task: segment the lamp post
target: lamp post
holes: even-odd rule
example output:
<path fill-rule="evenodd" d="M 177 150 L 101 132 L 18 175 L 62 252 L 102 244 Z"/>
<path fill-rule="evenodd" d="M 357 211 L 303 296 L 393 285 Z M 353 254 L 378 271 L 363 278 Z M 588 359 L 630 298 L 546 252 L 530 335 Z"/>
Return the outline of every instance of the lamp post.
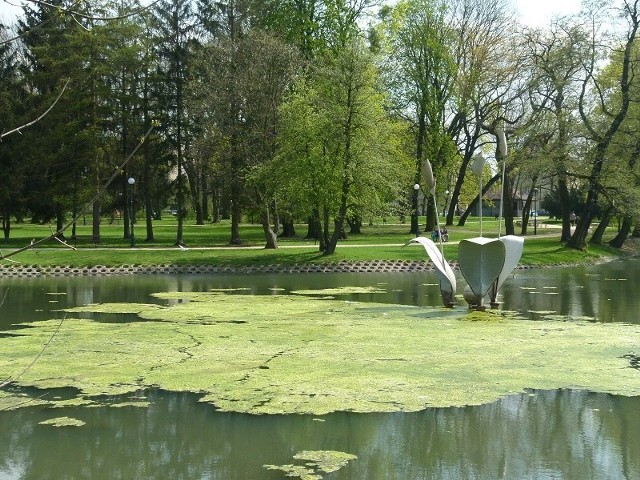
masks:
<path fill-rule="evenodd" d="M 134 205 L 135 185 L 135 180 L 133 177 L 129 177 L 127 181 L 129 185 L 129 204 L 130 212 L 129 210 L 130 226 L 130 246 L 135 247 L 134 223 L 135 213 Z"/>
<path fill-rule="evenodd" d="M 420 185 L 419 183 L 415 183 L 413 187 L 414 188 L 415 208 L 415 233 L 416 237 L 419 236 L 419 193 Z"/>
<path fill-rule="evenodd" d="M 534 208 L 534 235 L 537 235 L 537 210 L 537 205 L 538 189 L 534 188 L 533 192 Z"/>
<path fill-rule="evenodd" d="M 445 197 L 443 209 L 443 217 L 445 218 L 445 222 L 446 222 L 447 210 L 449 206 L 448 204 L 449 194 L 450 193 L 449 190 L 445 190 Z"/>

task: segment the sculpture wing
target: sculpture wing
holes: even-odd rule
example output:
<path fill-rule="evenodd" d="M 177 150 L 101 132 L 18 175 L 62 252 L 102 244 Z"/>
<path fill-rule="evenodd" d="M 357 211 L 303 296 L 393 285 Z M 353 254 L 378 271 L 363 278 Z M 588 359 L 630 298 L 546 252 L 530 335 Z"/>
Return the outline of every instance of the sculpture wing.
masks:
<path fill-rule="evenodd" d="M 444 258 L 442 254 L 433 241 L 425 237 L 417 237 L 408 241 L 405 245 L 416 244 L 421 244 L 424 248 L 435 267 L 440 281 L 440 288 L 445 304 L 452 302 L 456 291 L 456 280 L 455 275 L 449 264 Z"/>
<path fill-rule="evenodd" d="M 497 290 L 499 290 L 501 286 L 506 279 L 517 266 L 522 255 L 524 246 L 524 239 L 514 235 L 508 235 L 500 238 L 500 241 L 505 245 L 505 259 L 503 267 L 498 279 Z"/>
<path fill-rule="evenodd" d="M 505 261 L 505 245 L 497 239 L 491 239 L 483 237 L 461 240 L 458 248 L 460 268 L 463 275 L 469 286 L 478 299 L 485 297 L 491 286 L 498 278 L 503 269 Z"/>

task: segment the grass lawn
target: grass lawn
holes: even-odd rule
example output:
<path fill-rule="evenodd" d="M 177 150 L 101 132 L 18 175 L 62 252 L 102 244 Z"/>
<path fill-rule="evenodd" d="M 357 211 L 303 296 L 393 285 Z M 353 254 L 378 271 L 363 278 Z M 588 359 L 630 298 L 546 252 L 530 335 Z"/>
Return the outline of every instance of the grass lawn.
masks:
<path fill-rule="evenodd" d="M 335 255 L 325 256 L 319 253 L 317 241 L 304 239 L 306 224 L 296 225 L 297 236 L 293 238 L 279 238 L 277 250 L 264 250 L 264 239 L 261 224 L 243 224 L 240 228 L 243 244 L 239 247 L 229 245 L 231 224 L 227 221 L 217 224 L 193 225 L 185 221 L 183 238 L 188 250 L 182 250 L 175 246 L 177 222 L 173 217 L 154 222 L 154 242 L 147 242 L 145 225 L 140 221 L 135 228 L 135 247 L 130 247 L 130 239 L 124 239 L 122 224 L 104 222 L 101 226 L 101 243 L 96 245 L 92 240 L 91 225 L 78 223 L 75 239 L 68 239 L 68 244 L 78 250 L 74 250 L 52 239 L 36 247 L 11 256 L 10 260 L 23 264 L 44 266 L 57 265 L 82 266 L 99 265 L 210 264 L 232 266 L 316 263 L 333 263 L 343 261 L 369 261 L 373 260 L 400 261 L 426 260 L 426 254 L 420 246 L 403 247 L 412 236 L 409 224 L 384 224 L 364 225 L 361 233 L 339 241 Z M 540 218 L 536 236 L 531 226 L 527 235 L 521 264 L 538 266 L 593 262 L 625 253 L 604 245 L 593 245 L 583 252 L 566 248 L 559 243 L 560 226 L 555 222 Z M 3 256 L 51 234 L 52 229 L 47 225 L 13 224 L 10 239 L 1 246 Z M 444 244 L 445 257 L 450 261 L 457 260 L 457 241 L 480 235 L 479 219 L 471 218 L 464 227 L 452 226 L 448 228 L 449 242 Z M 497 220 L 484 218 L 483 223 L 483 236 L 497 237 L 498 225 Z M 615 232 L 612 228 L 604 240 L 614 237 Z M 430 232 L 422 232 L 428 238 Z M 4 260 L 4 264 L 10 264 L 9 260 Z"/>

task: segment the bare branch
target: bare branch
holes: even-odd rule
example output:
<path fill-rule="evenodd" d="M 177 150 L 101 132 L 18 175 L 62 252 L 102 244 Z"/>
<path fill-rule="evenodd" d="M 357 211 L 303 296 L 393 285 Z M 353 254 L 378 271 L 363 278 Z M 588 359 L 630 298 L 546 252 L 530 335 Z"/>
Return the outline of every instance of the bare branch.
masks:
<path fill-rule="evenodd" d="M 34 358 L 18 375 L 11 377 L 5 378 L 0 384 L 0 388 L 4 388 L 6 386 L 10 383 L 18 379 L 26 373 L 37 361 L 42 355 L 46 349 L 52 341 L 60 329 L 67 315 L 65 315 L 60 322 L 48 340 L 38 354 Z"/>
<path fill-rule="evenodd" d="M 0 135 L 0 140 L 5 137 L 11 134 L 16 132 L 21 133 L 20 131 L 33 125 L 45 117 L 55 106 L 62 96 L 68 85 L 71 80 L 67 79 L 60 93 L 53 103 L 44 113 L 34 120 L 26 124 L 9 131 Z"/>
<path fill-rule="evenodd" d="M 26 0 L 32 3 L 50 8 L 57 9 L 62 13 L 90 20 L 107 21 L 125 19 L 139 14 L 150 9 L 161 0 L 155 0 L 149 5 L 138 9 L 126 14 L 115 16 L 94 16 L 82 13 L 76 10 L 72 6 L 68 8 L 61 7 L 42 0 Z"/>
<path fill-rule="evenodd" d="M 86 213 L 91 206 L 104 192 L 113 181 L 120 173 L 120 172 L 133 157 L 144 143 L 155 127 L 152 125 L 147 131 L 138 144 L 134 149 L 118 167 L 107 181 L 97 192 L 94 196 L 76 215 L 69 223 L 50 235 L 37 241 L 32 242 L 28 245 L 19 249 L 13 251 L 6 255 L 0 255 L 0 260 L 7 259 L 12 256 L 35 247 L 36 246 L 57 237 L 61 234 L 77 221 L 81 217 Z"/>
<path fill-rule="evenodd" d="M 86 29 L 86 28 L 79 23 L 76 17 L 79 17 L 90 20 L 103 21 L 108 21 L 124 19 L 141 14 L 145 11 L 150 9 L 157 4 L 161 0 L 156 0 L 150 4 L 128 13 L 116 16 L 104 17 L 91 16 L 77 11 L 74 9 L 75 5 L 65 8 L 53 5 L 47 2 L 39 0 L 25 0 L 42 6 L 56 9 L 64 14 L 72 16 L 74 21 Z M 41 28 L 52 21 L 56 16 L 51 16 L 39 24 L 22 33 L 11 38 L 0 42 L 0 46 L 4 45 L 19 39 L 28 35 L 32 32 Z M 80 3 L 78 0 L 76 4 Z"/>

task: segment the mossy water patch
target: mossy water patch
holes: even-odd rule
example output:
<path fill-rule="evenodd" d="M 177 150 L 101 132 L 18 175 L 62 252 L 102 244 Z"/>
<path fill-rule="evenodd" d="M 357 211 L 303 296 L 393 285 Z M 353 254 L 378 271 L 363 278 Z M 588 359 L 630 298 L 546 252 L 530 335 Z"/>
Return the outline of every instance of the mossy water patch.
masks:
<path fill-rule="evenodd" d="M 317 289 L 295 290 L 290 293 L 297 295 L 331 296 L 361 294 L 383 294 L 387 293 L 387 290 L 378 286 L 367 286 L 363 287 L 347 287 L 331 288 Z"/>
<path fill-rule="evenodd" d="M 40 425 L 47 425 L 55 427 L 78 427 L 83 426 L 86 424 L 84 421 L 77 419 L 64 416 L 65 417 L 59 417 L 39 422 Z"/>
<path fill-rule="evenodd" d="M 279 470 L 285 473 L 289 477 L 297 477 L 303 480 L 319 480 L 323 478 L 321 473 L 332 473 L 339 470 L 344 467 L 351 461 L 357 459 L 357 456 L 343 452 L 335 451 L 301 451 L 294 455 L 295 460 L 305 461 L 305 465 L 295 465 L 291 464 L 281 465 L 264 465 L 264 468 L 271 470 Z"/>
<path fill-rule="evenodd" d="M 165 307 L 143 304 L 101 304 L 68 309 L 68 317 L 38 362 L 17 380 L 18 385 L 46 388 L 76 386 L 84 399 L 135 392 L 151 386 L 173 391 L 193 391 L 221 410 L 254 413 L 306 413 L 319 415 L 334 411 L 379 412 L 420 410 L 430 406 L 454 406 L 489 403 L 505 395 L 532 389 L 572 388 L 626 395 L 640 395 L 640 374 L 623 355 L 640 350 L 640 325 L 604 324 L 584 322 L 532 321 L 515 318 L 512 313 L 470 313 L 465 309 L 455 310 L 319 299 L 293 295 L 258 296 L 212 292 L 172 292 L 156 294 L 159 299 L 189 299 Z M 60 322 L 52 320 L 33 323 L 19 335 L 0 339 L 0 378 L 10 378 L 31 362 Z M 107 323 L 72 317 L 75 312 L 134 313 L 147 322 Z M 3 392 L 0 403 L 10 403 L 9 393 Z"/>

